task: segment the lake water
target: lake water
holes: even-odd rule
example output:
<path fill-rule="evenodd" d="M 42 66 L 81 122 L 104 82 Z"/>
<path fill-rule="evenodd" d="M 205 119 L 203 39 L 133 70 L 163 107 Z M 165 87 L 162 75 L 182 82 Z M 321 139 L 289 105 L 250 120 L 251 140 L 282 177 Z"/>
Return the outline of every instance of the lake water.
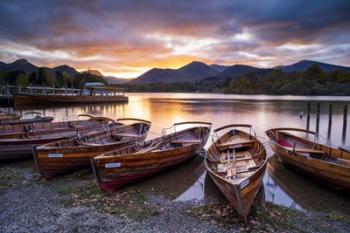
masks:
<path fill-rule="evenodd" d="M 160 136 L 163 128 L 170 127 L 174 122 L 191 121 L 208 121 L 213 123 L 213 128 L 234 123 L 245 123 L 252 124 L 262 142 L 268 141 L 264 132 L 269 128 L 280 127 L 289 127 L 306 128 L 306 121 L 307 101 L 312 101 L 310 129 L 315 131 L 316 125 L 316 102 L 321 102 L 321 110 L 319 131 L 322 136 L 321 141 L 337 146 L 350 144 L 350 136 L 343 137 L 342 131 L 343 111 L 344 105 L 350 102 L 350 97 L 319 97 L 244 95 L 161 93 L 129 93 L 129 103 L 122 104 L 91 105 L 63 107 L 53 107 L 42 109 L 34 108 L 30 110 L 38 110 L 49 116 L 54 116 L 56 121 L 71 119 L 78 114 L 85 113 L 100 116 L 106 116 L 112 118 L 133 117 L 146 119 L 152 121 L 152 125 L 148 139 Z M 316 184 L 289 170 L 281 164 L 267 147 L 270 159 L 264 179 L 264 192 L 266 200 L 278 204 L 301 210 L 316 210 L 320 209 L 345 208 L 349 211 L 350 203 L 348 198 Z M 222 198 L 205 172 L 203 158 L 199 156 L 181 166 L 147 180 L 138 185 L 144 185 L 153 191 L 177 201 L 196 200 L 202 200 L 208 198 Z M 333 103 L 333 123 L 332 130 L 328 132 L 328 111 L 329 103 Z M 346 129 L 350 135 L 350 123 Z M 208 140 L 207 149 L 213 141 Z M 304 117 L 299 117 L 300 112 L 304 112 Z M 18 110 L 24 112 L 29 110 Z"/>

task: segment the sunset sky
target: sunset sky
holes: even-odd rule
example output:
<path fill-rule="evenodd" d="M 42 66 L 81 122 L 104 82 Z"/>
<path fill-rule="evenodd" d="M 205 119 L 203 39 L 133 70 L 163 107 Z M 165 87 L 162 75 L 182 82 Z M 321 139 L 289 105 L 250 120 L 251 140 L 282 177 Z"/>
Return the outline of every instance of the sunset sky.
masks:
<path fill-rule="evenodd" d="M 70 65 L 80 70 L 93 69 L 99 70 L 104 74 L 119 77 L 136 77 L 151 68 L 177 68 L 194 60 L 227 65 L 244 64 L 266 67 L 292 63 L 302 59 L 310 59 L 347 66 L 350 66 L 350 0 L 302 0 L 216 1 L 211 0 L 185 1 L 178 0 L 150 1 L 59 1 L 1 0 L 0 5 L 0 61 L 11 62 L 19 58 L 25 58 L 36 65 L 43 66 Z"/>

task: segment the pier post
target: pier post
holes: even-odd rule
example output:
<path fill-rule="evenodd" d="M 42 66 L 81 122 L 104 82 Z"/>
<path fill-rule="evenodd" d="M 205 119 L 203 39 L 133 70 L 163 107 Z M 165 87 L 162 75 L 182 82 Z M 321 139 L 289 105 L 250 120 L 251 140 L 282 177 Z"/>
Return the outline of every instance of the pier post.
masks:
<path fill-rule="evenodd" d="M 347 116 L 348 108 L 347 104 L 345 104 L 343 114 L 343 127 L 342 134 L 343 140 L 345 140 L 347 127 Z"/>
<path fill-rule="evenodd" d="M 317 108 L 316 123 L 316 132 L 318 133 L 319 132 L 319 128 L 320 114 L 320 103 L 321 102 L 317 103 Z"/>
<path fill-rule="evenodd" d="M 330 138 L 332 125 L 332 103 L 330 103 L 329 106 L 329 114 L 328 129 L 328 135 L 327 133 L 328 140 Z"/>
<path fill-rule="evenodd" d="M 311 104 L 309 101 L 307 104 L 307 120 L 306 127 L 308 131 L 310 127 L 310 118 Z"/>

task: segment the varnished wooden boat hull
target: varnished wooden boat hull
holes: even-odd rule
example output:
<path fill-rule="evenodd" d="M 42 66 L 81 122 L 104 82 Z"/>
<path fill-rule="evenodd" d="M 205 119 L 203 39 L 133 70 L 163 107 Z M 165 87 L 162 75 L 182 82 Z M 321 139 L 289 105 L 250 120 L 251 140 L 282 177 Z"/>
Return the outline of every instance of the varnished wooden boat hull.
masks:
<path fill-rule="evenodd" d="M 205 159 L 205 165 L 209 175 L 218 188 L 230 202 L 240 216 L 241 216 L 245 223 L 247 223 L 247 218 L 255 198 L 261 188 L 264 174 L 266 170 L 267 160 L 267 155 L 263 145 L 257 138 L 252 135 L 239 130 L 234 129 L 226 133 L 216 140 L 214 144 L 208 149 L 208 153 Z M 224 164 L 229 164 L 227 160 L 218 159 L 223 153 L 227 153 L 227 150 L 234 150 L 236 155 L 240 150 L 245 151 L 245 153 L 249 152 L 250 157 L 246 158 L 242 161 L 254 161 L 255 165 L 253 170 L 248 169 L 245 177 L 237 179 L 236 174 L 230 179 L 228 174 L 221 175 L 214 167 Z M 242 138 L 249 138 L 249 140 L 244 142 L 244 139 L 236 143 L 230 142 L 230 137 L 236 137 L 236 135 L 242 135 Z M 248 125 L 228 125 L 217 129 L 213 131 L 216 132 L 227 128 L 242 127 L 252 127 Z M 225 172 L 226 172 L 233 167 L 240 166 L 236 163 L 240 163 L 239 158 L 232 160 L 232 165 L 227 165 Z M 249 166 L 248 162 L 245 166 Z"/>
<path fill-rule="evenodd" d="M 15 95 L 13 100 L 15 107 L 27 106 L 40 105 L 65 104 L 73 104 L 102 103 L 115 102 L 119 102 L 123 103 L 128 102 L 128 96 L 95 96 L 83 95 L 75 96 L 53 95 L 26 95 L 20 94 L 22 95 Z"/>
<path fill-rule="evenodd" d="M 23 139 L 15 140 L 1 140 L 0 138 L 0 162 L 6 162 L 14 160 L 24 159 L 28 159 L 33 157 L 32 151 L 35 146 L 47 143 L 54 142 L 52 141 L 63 139 L 63 137 L 59 137 L 61 138 L 42 139 L 38 140 Z"/>
<path fill-rule="evenodd" d="M 208 174 L 219 189 L 229 201 L 232 205 L 243 218 L 245 222 L 250 211 L 250 209 L 255 198 L 260 189 L 263 182 L 262 181 L 266 168 L 266 162 L 258 172 L 249 178 L 247 186 L 243 187 L 243 188 L 238 185 L 233 185 L 226 181 L 217 177 L 210 172 Z"/>
<path fill-rule="evenodd" d="M 44 135 L 49 133 L 51 134 L 55 133 L 56 134 L 71 132 L 76 132 L 77 128 L 79 130 L 87 127 L 88 125 L 92 127 L 101 123 L 95 121 L 81 120 L 83 121 L 74 120 L 76 121 L 58 122 L 37 122 L 34 126 L 30 124 L 8 125 L 0 125 L 0 139 L 20 139 L 32 136 L 33 135 Z"/>
<path fill-rule="evenodd" d="M 8 161 L 14 159 L 25 159 L 33 157 L 33 148 L 36 146 L 45 144 L 75 136 L 77 135 L 77 129 L 72 128 L 70 129 L 62 129 L 62 131 L 54 130 L 55 136 L 49 135 L 53 132 L 48 131 L 46 135 L 44 131 L 39 131 L 41 138 L 36 138 L 35 136 L 31 138 L 25 138 L 16 136 L 16 138 L 12 138 L 6 139 L 0 138 L 0 161 Z M 78 133 L 90 133 L 97 132 L 103 129 L 103 124 L 96 123 L 98 124 L 90 124 L 80 128 Z M 32 133 L 35 134 L 36 132 Z"/>
<path fill-rule="evenodd" d="M 2 114 L 4 115 L 0 115 L 0 123 L 8 121 L 12 121 L 19 120 L 21 116 L 20 116 L 16 114 L 10 114 L 6 115 Z"/>
<path fill-rule="evenodd" d="M 109 151 L 133 144 L 136 141 L 130 141 L 125 143 L 116 145 L 111 145 L 99 146 L 84 148 L 70 148 L 68 152 L 67 149 L 63 151 L 57 150 L 44 150 L 42 151 L 34 149 L 34 158 L 39 169 L 40 173 L 44 178 L 49 179 L 59 175 L 81 169 L 90 166 L 90 159 L 93 157 Z M 50 154 L 58 154 L 63 157 L 50 157 Z"/>
<path fill-rule="evenodd" d="M 165 152 L 155 153 L 142 155 L 142 158 L 136 156 L 124 157 L 117 158 L 109 162 L 116 163 L 120 163 L 122 167 L 115 169 L 106 169 L 103 165 L 105 164 L 98 164 L 92 160 L 92 166 L 99 186 L 103 191 L 108 192 L 115 191 L 126 185 L 146 178 L 154 174 L 164 170 L 168 169 L 177 165 L 193 157 L 199 149 L 200 150 L 203 146 L 201 145 L 199 146 L 193 146 L 189 147 L 184 150 L 174 150 L 167 153 Z"/>
<path fill-rule="evenodd" d="M 44 122 L 50 122 L 55 118 L 51 117 L 41 117 L 43 118 L 34 119 L 36 118 L 30 119 L 23 119 L 11 120 L 1 121 L 1 124 L 12 125 L 17 125 L 30 124 Z"/>
<path fill-rule="evenodd" d="M 287 166 L 312 178 L 316 181 L 325 185 L 331 187 L 349 192 L 350 190 L 350 168 L 340 168 L 329 164 L 325 162 L 321 162 L 311 158 L 307 158 L 291 151 L 286 149 L 282 148 L 275 143 L 271 143 L 270 145 L 272 149 L 283 163 Z"/>
<path fill-rule="evenodd" d="M 132 145 L 137 142 L 143 142 L 147 136 L 151 124 L 152 123 L 144 120 L 136 119 L 140 122 L 128 125 L 118 124 L 114 125 L 110 125 L 108 129 L 105 129 L 98 132 L 85 135 L 84 140 L 81 136 L 80 140 L 76 137 L 72 139 L 61 140 L 56 142 L 37 147 L 34 150 L 34 158 L 41 175 L 45 178 L 49 179 L 55 176 L 90 166 L 90 159 L 95 156 L 127 146 Z M 120 135 L 116 138 L 113 138 L 113 135 Z"/>
<path fill-rule="evenodd" d="M 161 171 L 166 170 L 192 158 L 198 151 L 202 150 L 208 139 L 211 127 L 211 123 L 203 122 L 181 122 L 173 125 L 194 124 L 201 124 L 210 125 L 210 127 L 194 127 L 170 134 L 150 140 L 141 144 L 137 144 L 94 157 L 91 162 L 96 179 L 99 186 L 104 192 L 114 191 L 125 185 L 138 181 Z"/>

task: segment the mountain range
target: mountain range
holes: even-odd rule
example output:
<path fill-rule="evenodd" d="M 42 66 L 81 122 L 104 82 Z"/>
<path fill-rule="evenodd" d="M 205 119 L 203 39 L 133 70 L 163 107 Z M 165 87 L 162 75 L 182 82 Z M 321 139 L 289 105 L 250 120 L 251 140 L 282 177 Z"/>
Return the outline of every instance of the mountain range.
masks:
<path fill-rule="evenodd" d="M 215 64 L 210 65 L 200 62 L 195 61 L 178 69 L 161 69 L 155 68 L 148 71 L 132 81 L 130 82 L 136 84 L 156 83 L 160 82 L 164 83 L 185 82 L 191 82 L 204 80 L 209 81 L 220 81 L 228 79 L 233 79 L 238 77 L 241 75 L 253 72 L 259 75 L 259 74 L 263 75 L 277 68 L 261 68 L 245 65 L 236 64 L 231 66 L 223 66 Z M 302 60 L 298 62 L 290 65 L 276 67 L 281 69 L 285 72 L 297 72 L 306 71 L 311 65 L 318 64 L 323 71 L 332 71 L 341 69 L 350 71 L 350 67 L 346 67 L 309 60 Z"/>
<path fill-rule="evenodd" d="M 86 73 L 88 72 L 94 75 L 102 77 L 110 84 L 119 84 L 124 83 L 130 81 L 130 79 L 117 78 L 110 76 L 105 76 L 100 72 L 97 70 L 88 70 L 80 72 L 78 71 L 74 68 L 70 66 L 66 65 L 62 65 L 51 68 L 45 67 L 44 68 L 53 76 L 58 72 L 64 73 L 65 72 L 69 74 L 69 75 L 73 77 L 80 73 Z M 8 63 L 0 62 L 0 72 L 22 71 L 28 74 L 29 75 L 34 72 L 38 72 L 39 67 L 34 65 L 25 59 L 20 59 L 10 63 Z"/>
<path fill-rule="evenodd" d="M 231 66 L 225 66 L 216 64 L 208 65 L 202 62 L 194 61 L 178 69 L 168 69 L 154 68 L 146 72 L 133 80 L 129 79 L 117 78 L 110 76 L 105 76 L 100 72 L 96 70 L 82 71 L 85 72 L 89 72 L 95 75 L 103 77 L 109 84 L 119 84 L 123 83 L 138 84 L 161 83 L 190 82 L 203 81 L 201 80 L 212 81 L 220 81 L 228 79 L 233 79 L 238 77 L 241 75 L 253 72 L 259 75 L 259 74 L 263 75 L 274 70 L 275 68 L 281 69 L 285 72 L 299 72 L 307 70 L 311 65 L 318 64 L 323 71 L 332 71 L 340 69 L 350 71 L 350 67 L 347 67 L 330 64 L 309 60 L 302 60 L 298 62 L 290 65 L 268 68 L 261 68 L 245 65 L 236 64 Z M 39 68 L 24 59 L 19 59 L 12 63 L 5 64 L 7 63 L 0 62 L 0 72 L 8 72 L 20 70 L 29 74 L 33 72 L 37 72 Z M 66 72 L 72 76 L 74 76 L 80 72 L 75 69 L 67 65 L 62 65 L 48 69 L 50 73 L 54 74 L 58 71 L 62 72 Z"/>

